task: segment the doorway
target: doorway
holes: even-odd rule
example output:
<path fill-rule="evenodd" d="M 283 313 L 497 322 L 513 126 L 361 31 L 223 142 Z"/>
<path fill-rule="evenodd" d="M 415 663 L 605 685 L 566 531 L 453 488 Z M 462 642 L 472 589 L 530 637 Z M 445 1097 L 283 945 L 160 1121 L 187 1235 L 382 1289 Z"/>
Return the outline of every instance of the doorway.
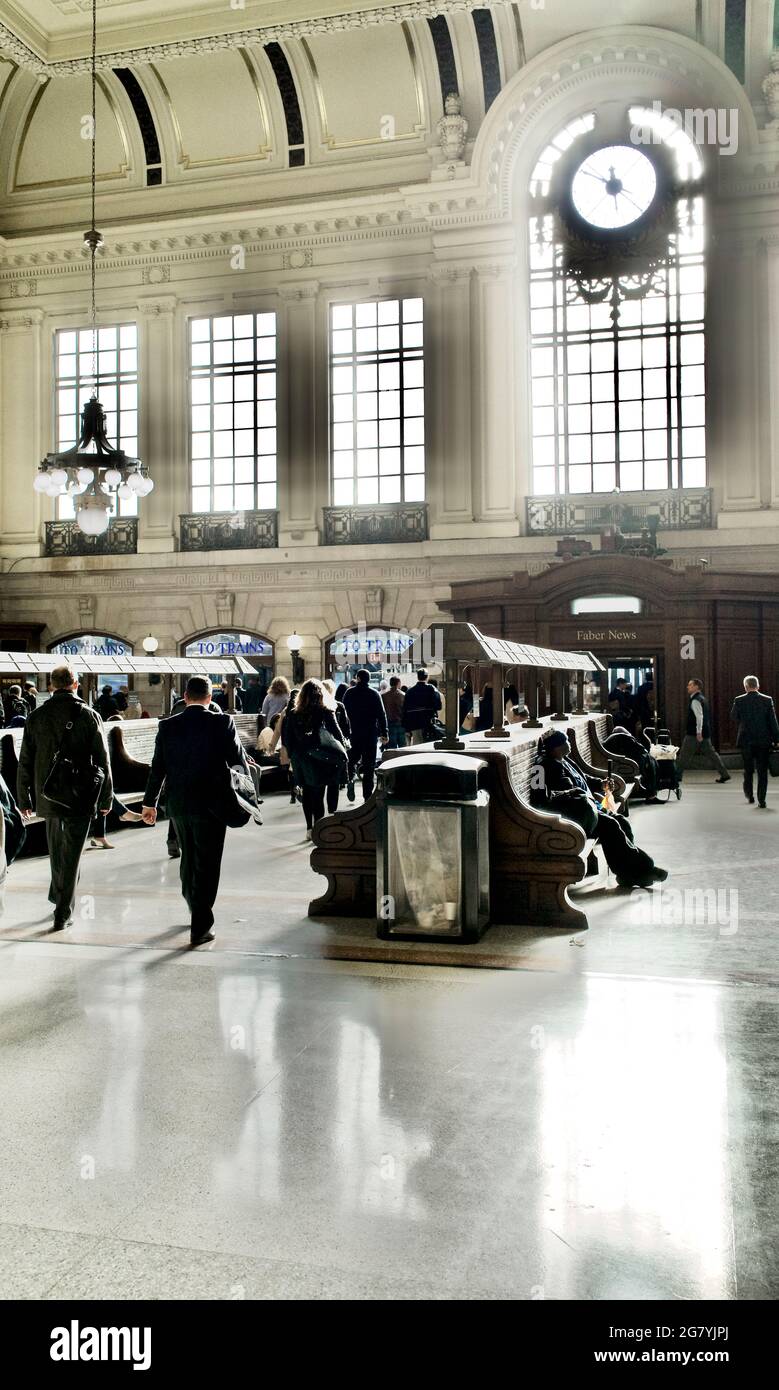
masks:
<path fill-rule="evenodd" d="M 664 724 L 663 707 L 662 663 L 660 654 L 656 652 L 643 655 L 630 652 L 600 657 L 606 669 L 603 676 L 606 698 L 614 691 L 618 680 L 625 680 L 631 686 L 622 705 L 626 715 L 626 725 L 633 734 L 640 734 L 642 726 Z M 610 712 L 614 713 L 611 704 L 607 703 Z"/>

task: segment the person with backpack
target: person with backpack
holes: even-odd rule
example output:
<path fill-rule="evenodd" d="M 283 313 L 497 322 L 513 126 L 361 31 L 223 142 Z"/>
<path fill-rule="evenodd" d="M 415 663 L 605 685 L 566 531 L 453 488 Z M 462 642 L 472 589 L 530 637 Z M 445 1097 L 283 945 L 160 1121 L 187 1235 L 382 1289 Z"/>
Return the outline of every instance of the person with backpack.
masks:
<path fill-rule="evenodd" d="M 312 839 L 313 826 L 325 813 L 325 796 L 337 798 L 337 789 L 346 779 L 348 762 L 345 741 L 336 714 L 336 702 L 319 680 L 309 679 L 303 683 L 292 708 L 285 713 L 283 738 L 293 767 L 295 783 L 302 789 L 302 803 L 306 824 L 306 839 Z"/>
<path fill-rule="evenodd" d="M 81 859 L 96 809 L 109 813 L 114 795 L 108 752 L 100 717 L 77 696 L 78 678 L 73 668 L 64 664 L 51 672 L 52 698 L 31 713 L 26 722 L 19 755 L 18 798 L 22 817 L 26 820 L 36 814 L 44 819 L 51 867 L 50 901 L 53 905 L 53 931 L 71 926 Z"/>

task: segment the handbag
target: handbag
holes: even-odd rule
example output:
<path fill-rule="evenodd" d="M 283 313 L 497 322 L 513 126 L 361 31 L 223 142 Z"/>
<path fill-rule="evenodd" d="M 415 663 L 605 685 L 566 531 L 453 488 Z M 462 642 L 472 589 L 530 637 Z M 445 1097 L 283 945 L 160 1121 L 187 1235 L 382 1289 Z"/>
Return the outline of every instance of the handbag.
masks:
<path fill-rule="evenodd" d="M 105 772 L 95 764 L 90 754 L 84 762 L 74 759 L 71 754 L 72 732 L 75 720 L 69 720 L 65 727 L 62 744 L 55 754 L 52 766 L 42 787 L 42 795 L 53 804 L 61 807 L 72 815 L 94 816 L 105 780 Z"/>
<path fill-rule="evenodd" d="M 263 825 L 262 815 L 259 808 L 260 804 L 254 782 L 249 772 L 240 765 L 230 766 L 230 777 L 233 794 L 241 810 L 258 825 Z"/>
<path fill-rule="evenodd" d="M 310 756 L 316 761 L 326 763 L 335 770 L 347 764 L 347 754 L 341 742 L 333 736 L 323 723 L 319 726 L 318 741 L 308 750 Z"/>

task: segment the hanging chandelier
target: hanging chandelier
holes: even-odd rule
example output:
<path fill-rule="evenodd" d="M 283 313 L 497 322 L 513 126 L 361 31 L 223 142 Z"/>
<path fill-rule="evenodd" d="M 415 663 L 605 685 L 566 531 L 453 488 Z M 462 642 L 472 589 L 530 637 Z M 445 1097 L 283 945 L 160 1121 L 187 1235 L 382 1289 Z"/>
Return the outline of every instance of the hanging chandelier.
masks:
<path fill-rule="evenodd" d="M 98 375 L 96 288 L 96 254 L 103 244 L 103 237 L 96 227 L 96 46 L 97 0 L 92 0 L 91 94 L 92 98 L 91 226 L 84 236 L 84 244 L 90 255 L 91 285 L 91 311 L 94 391 L 82 410 L 79 442 L 69 450 L 49 453 L 41 463 L 33 485 L 36 492 L 53 497 L 67 495 L 73 498 L 77 525 L 87 536 L 98 536 L 107 532 L 115 498 L 130 499 L 134 496 L 144 497 L 152 491 L 154 484 L 140 459 L 128 457 L 123 450 L 113 447 L 106 434 L 105 412 L 97 397 Z"/>

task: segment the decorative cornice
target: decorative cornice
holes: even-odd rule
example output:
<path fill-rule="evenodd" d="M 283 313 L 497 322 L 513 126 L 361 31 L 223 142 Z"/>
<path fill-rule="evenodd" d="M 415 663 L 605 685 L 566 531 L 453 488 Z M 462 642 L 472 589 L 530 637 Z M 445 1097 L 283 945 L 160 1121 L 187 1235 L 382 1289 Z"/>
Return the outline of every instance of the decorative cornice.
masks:
<path fill-rule="evenodd" d="M 157 276 L 172 264 L 208 260 L 219 255 L 229 257 L 236 245 L 242 246 L 247 255 L 281 255 L 316 246 L 336 245 L 359 241 L 385 240 L 409 234 L 428 235 L 431 228 L 427 219 L 401 207 L 370 214 L 352 214 L 343 210 L 324 217 L 313 217 L 217 231 L 194 230 L 165 235 L 138 236 L 118 235 L 114 240 L 109 228 L 105 228 L 106 244 L 100 255 L 100 265 L 107 271 L 142 267 L 144 283 L 163 283 Z M 0 283 L 28 276 L 31 270 L 41 279 L 69 272 L 81 275 L 88 269 L 88 256 L 81 245 L 69 238 L 66 244 L 44 250 L 30 248 L 22 252 L 13 252 L 13 242 L 6 239 Z"/>
<path fill-rule="evenodd" d="M 119 66 L 138 66 L 221 50 L 262 46 L 274 42 L 389 24 L 396 24 L 444 14 L 467 12 L 483 7 L 484 0 L 412 0 L 385 8 L 293 21 L 285 23 L 254 27 L 236 32 L 117 50 L 99 54 L 96 63 L 101 70 Z M 0 24 L 0 50 L 9 54 L 15 62 L 41 77 L 77 75 L 90 72 L 90 60 L 88 56 L 50 63 L 41 58 L 5 24 Z M 510 0 L 492 0 L 493 5 L 510 6 Z"/>

